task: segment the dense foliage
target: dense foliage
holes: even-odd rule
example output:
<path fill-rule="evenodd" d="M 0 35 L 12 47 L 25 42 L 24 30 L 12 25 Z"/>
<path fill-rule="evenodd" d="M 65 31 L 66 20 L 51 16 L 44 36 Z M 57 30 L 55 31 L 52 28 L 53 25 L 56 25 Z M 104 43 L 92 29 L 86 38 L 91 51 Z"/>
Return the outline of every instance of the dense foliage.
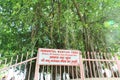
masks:
<path fill-rule="evenodd" d="M 17 54 L 18 53 L 23 53 L 34 51 L 36 52 L 38 48 L 42 47 L 43 48 L 52 48 L 77 49 L 83 51 L 102 51 L 107 52 L 109 51 L 118 52 L 120 48 L 119 43 L 120 45 L 120 38 L 119 34 L 120 34 L 119 19 L 120 11 L 119 12 L 120 4 L 120 0 L 44 0 L 0 0 L 0 53 L 4 56 L 10 55 L 12 56 Z"/>

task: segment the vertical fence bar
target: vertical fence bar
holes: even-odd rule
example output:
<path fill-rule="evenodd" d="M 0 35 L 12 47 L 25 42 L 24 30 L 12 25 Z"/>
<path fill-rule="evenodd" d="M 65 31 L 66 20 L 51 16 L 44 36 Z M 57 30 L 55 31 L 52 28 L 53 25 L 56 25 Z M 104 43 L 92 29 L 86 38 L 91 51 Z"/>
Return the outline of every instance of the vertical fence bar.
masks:
<path fill-rule="evenodd" d="M 101 68 L 99 64 L 99 61 L 95 61 L 97 67 L 96 67 L 98 71 L 97 70 L 98 76 L 99 77 L 100 77 L 100 73 L 98 72 L 100 72 L 100 68 Z M 95 52 L 94 51 L 94 56 L 96 60 L 97 58 L 97 56 L 95 56 L 99 53 Z"/>
<path fill-rule="evenodd" d="M 85 62 L 85 67 L 84 67 L 86 71 L 85 75 L 86 74 L 85 76 L 88 78 L 89 77 L 88 72 L 88 66 L 87 61 L 83 61 Z M 85 59 L 87 59 L 87 55 L 85 55 Z M 84 54 L 86 54 L 85 51 Z"/>
<path fill-rule="evenodd" d="M 31 71 L 32 61 L 30 61 L 30 64 L 28 76 L 28 80 L 30 80 L 30 75 Z"/>
<path fill-rule="evenodd" d="M 106 62 L 104 61 L 102 61 L 103 65 L 101 66 L 104 68 L 103 71 L 104 69 L 103 78 L 106 78 L 105 73 L 105 68 Z M 102 52 L 100 57 L 103 59 L 101 60 L 105 60 L 104 54 Z M 101 61 L 100 60 L 100 62 L 101 62 Z"/>
<path fill-rule="evenodd" d="M 23 54 L 22 54 L 20 62 L 22 62 L 23 58 Z M 21 69 L 22 63 L 21 65 L 20 63 L 20 71 Z"/>
<path fill-rule="evenodd" d="M 70 70 L 68 65 L 68 74 L 70 75 Z M 69 76 L 69 77 L 70 77 L 71 76 Z"/>
<path fill-rule="evenodd" d="M 85 80 L 84 71 L 83 64 L 82 55 L 80 55 L 80 68 L 81 80 Z"/>
<path fill-rule="evenodd" d="M 72 72 L 72 79 L 74 79 L 74 73 L 73 66 L 71 66 Z"/>
<path fill-rule="evenodd" d="M 11 67 L 12 63 L 13 57 L 11 57 L 10 64 Z"/>
<path fill-rule="evenodd" d="M 61 65 L 60 67 L 60 79 L 62 80 L 62 76 L 61 69 Z"/>
<path fill-rule="evenodd" d="M 25 63 L 24 72 L 28 70 L 26 69 L 27 67 L 27 63 Z M 28 59 L 28 51 L 27 53 L 25 61 L 26 60 Z M 25 74 L 24 77 L 26 76 Z M 23 80 L 24 80 L 24 79 L 23 78 Z"/>
<path fill-rule="evenodd" d="M 58 78 L 58 73 L 57 72 L 58 68 L 57 70 L 57 64 L 56 67 L 56 71 L 55 80 Z"/>
<path fill-rule="evenodd" d="M 76 77 L 78 80 L 78 74 L 77 65 L 76 68 Z"/>
<path fill-rule="evenodd" d="M 16 63 L 17 65 L 18 59 L 18 54 L 17 56 L 15 64 Z"/>
<path fill-rule="evenodd" d="M 95 61 L 90 62 L 92 63 L 93 67 L 93 72 L 94 74 L 93 73 L 94 77 L 96 77 L 95 66 Z M 94 55 L 93 57 L 94 53 L 91 52 L 90 54 L 91 54 L 92 59 L 94 59 Z"/>
<path fill-rule="evenodd" d="M 51 65 L 51 73 L 50 71 L 52 79 L 53 80 L 53 65 Z"/>
<path fill-rule="evenodd" d="M 89 67 L 90 71 L 90 75 L 88 76 L 92 77 L 92 70 L 90 61 L 90 57 L 89 52 L 87 52 L 88 58 Z"/>
<path fill-rule="evenodd" d="M 39 80 L 39 50 L 38 50 L 36 62 L 35 73 L 34 80 Z"/>
<path fill-rule="evenodd" d="M 114 55 L 113 57 L 111 53 L 109 53 L 111 58 L 113 59 L 111 60 L 115 60 L 113 63 L 112 70 L 114 70 L 115 66 L 118 68 L 117 65 L 116 60 Z M 117 71 L 116 70 L 114 74 L 115 76 L 116 77 L 118 78 L 119 76 L 119 72 Z"/>
<path fill-rule="evenodd" d="M 63 79 L 65 79 L 65 66 L 63 66 L 63 71 L 64 69 L 63 74 L 64 72 L 63 76 Z M 68 69 L 68 68 L 67 67 L 67 69 Z M 69 72 L 68 71 L 68 73 L 69 73 Z"/>
<path fill-rule="evenodd" d="M 117 59 L 119 58 L 115 55 L 116 63 L 118 68 L 119 74 L 120 72 L 120 60 Z"/>

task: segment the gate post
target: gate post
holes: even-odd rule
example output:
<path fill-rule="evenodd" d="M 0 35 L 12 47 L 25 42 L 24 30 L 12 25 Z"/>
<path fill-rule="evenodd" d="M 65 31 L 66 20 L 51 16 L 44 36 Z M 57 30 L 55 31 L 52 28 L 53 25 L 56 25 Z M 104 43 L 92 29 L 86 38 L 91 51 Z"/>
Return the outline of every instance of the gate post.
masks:
<path fill-rule="evenodd" d="M 37 54 L 36 64 L 35 71 L 34 80 L 39 80 L 39 50 Z"/>
<path fill-rule="evenodd" d="M 83 63 L 82 56 L 81 54 L 80 56 L 80 68 L 81 80 L 85 80 L 84 71 Z"/>

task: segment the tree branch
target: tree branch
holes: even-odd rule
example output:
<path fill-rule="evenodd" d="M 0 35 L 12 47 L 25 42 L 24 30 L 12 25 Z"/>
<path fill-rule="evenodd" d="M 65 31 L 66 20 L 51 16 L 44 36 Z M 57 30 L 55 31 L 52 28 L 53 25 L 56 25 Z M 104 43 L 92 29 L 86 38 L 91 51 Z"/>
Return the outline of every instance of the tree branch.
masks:
<path fill-rule="evenodd" d="M 79 7 L 75 0 L 72 0 L 73 3 L 77 11 L 78 16 L 79 16 L 81 22 L 82 20 L 83 24 L 85 22 L 81 12 L 79 11 Z"/>

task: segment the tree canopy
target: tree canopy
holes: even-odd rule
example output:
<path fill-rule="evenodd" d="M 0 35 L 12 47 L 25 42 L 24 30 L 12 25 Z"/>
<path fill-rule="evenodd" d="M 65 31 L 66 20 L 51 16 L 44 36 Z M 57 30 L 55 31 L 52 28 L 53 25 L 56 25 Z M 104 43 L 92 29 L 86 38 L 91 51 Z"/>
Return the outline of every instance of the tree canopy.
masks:
<path fill-rule="evenodd" d="M 83 51 L 100 51 L 107 52 L 111 51 L 116 52 L 120 51 L 120 35 L 120 24 L 119 20 L 120 10 L 119 12 L 120 4 L 120 0 L 0 0 L 0 52 L 2 56 L 6 56 L 8 55 L 12 56 L 17 54 L 20 53 L 24 53 L 34 51 L 36 52 L 38 48 L 46 48 L 73 49 L 77 49 Z"/>

